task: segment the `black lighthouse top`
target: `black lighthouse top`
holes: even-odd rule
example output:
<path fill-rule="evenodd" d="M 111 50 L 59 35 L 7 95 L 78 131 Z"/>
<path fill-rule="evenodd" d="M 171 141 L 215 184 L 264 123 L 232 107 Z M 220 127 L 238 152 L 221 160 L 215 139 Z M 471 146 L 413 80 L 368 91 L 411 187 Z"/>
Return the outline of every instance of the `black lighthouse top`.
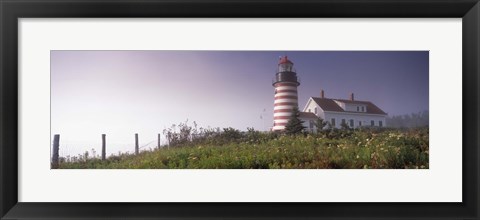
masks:
<path fill-rule="evenodd" d="M 301 84 L 298 80 L 297 75 L 294 69 L 293 68 L 293 62 L 289 61 L 287 56 L 283 56 L 285 57 L 280 57 L 278 68 L 275 79 L 272 85 L 275 86 L 275 84 L 283 82 L 295 83 L 297 86 Z"/>

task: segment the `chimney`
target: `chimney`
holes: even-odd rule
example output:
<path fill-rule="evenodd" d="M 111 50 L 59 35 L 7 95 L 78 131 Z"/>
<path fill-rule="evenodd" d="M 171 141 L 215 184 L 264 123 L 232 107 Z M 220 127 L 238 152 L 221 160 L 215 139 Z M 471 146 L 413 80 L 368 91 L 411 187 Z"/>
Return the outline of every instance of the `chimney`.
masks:
<path fill-rule="evenodd" d="M 320 98 L 324 98 L 325 97 L 324 94 L 324 90 L 322 89 L 320 93 Z"/>
<path fill-rule="evenodd" d="M 353 101 L 354 101 L 354 93 L 350 93 L 350 100 Z"/>

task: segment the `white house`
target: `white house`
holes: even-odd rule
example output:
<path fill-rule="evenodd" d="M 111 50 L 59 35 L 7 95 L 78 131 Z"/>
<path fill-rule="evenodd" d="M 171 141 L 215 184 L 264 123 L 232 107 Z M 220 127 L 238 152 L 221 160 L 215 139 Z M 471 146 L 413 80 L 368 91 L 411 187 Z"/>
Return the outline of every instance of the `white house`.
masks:
<path fill-rule="evenodd" d="M 337 99 L 325 98 L 323 89 L 319 97 L 310 97 L 299 118 L 304 121 L 304 126 L 310 131 L 316 130 L 315 123 L 316 119 L 315 116 L 321 118 L 335 128 L 341 128 L 343 122 L 351 128 L 366 127 L 386 127 L 386 118 L 387 114 L 382 110 L 371 102 L 354 100 L 354 94 L 350 94 L 350 99 Z"/>

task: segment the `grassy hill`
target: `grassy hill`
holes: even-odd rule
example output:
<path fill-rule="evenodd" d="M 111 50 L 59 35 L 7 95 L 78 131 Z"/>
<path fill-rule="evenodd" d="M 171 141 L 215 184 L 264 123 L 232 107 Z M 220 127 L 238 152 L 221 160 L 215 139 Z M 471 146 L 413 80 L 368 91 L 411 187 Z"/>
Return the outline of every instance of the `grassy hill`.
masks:
<path fill-rule="evenodd" d="M 137 155 L 125 154 L 111 156 L 105 161 L 95 158 L 64 162 L 60 163 L 60 169 L 277 169 L 281 168 L 296 169 L 325 169 L 334 168 L 351 169 L 380 168 L 395 169 L 412 168 L 429 169 L 429 141 L 428 128 L 406 129 L 372 129 L 350 130 L 327 130 L 317 134 L 286 135 L 273 133 L 262 133 L 251 129 L 247 132 L 242 132 L 230 128 L 219 131 L 206 134 L 196 135 L 189 134 L 182 139 L 180 135 L 173 139 L 172 146 L 141 153 Z"/>

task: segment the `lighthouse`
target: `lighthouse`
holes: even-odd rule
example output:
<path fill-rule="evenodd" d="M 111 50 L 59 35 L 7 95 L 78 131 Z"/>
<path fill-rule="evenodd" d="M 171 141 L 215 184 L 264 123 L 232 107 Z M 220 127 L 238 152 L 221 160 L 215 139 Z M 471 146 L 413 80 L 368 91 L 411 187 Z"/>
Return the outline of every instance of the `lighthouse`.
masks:
<path fill-rule="evenodd" d="M 287 56 L 279 58 L 278 68 L 275 79 L 272 84 L 275 89 L 274 102 L 274 122 L 272 130 L 274 131 L 283 130 L 291 117 L 292 116 L 293 108 L 298 108 L 298 97 L 297 88 L 300 84 L 298 80 L 297 75 L 293 67 L 293 62 L 290 61 Z"/>

